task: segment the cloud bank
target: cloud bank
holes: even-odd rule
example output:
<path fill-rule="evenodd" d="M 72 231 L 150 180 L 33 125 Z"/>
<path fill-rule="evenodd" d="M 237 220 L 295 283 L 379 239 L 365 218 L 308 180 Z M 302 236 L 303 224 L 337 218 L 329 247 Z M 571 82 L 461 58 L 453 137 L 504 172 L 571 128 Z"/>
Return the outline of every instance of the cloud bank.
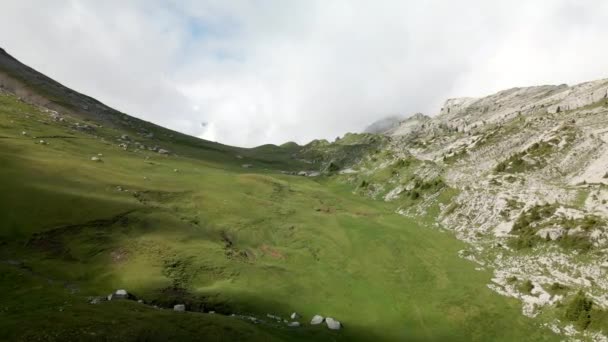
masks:
<path fill-rule="evenodd" d="M 608 48 L 604 40 L 608 30 L 608 3 L 602 0 L 490 1 L 477 0 L 451 1 L 392 1 L 334 0 L 288 1 L 152 0 L 146 1 L 6 0 L 0 12 L 0 46 L 25 63 L 65 84 L 127 113 L 185 133 L 228 144 L 246 146 L 293 141 L 304 143 L 316 138 L 332 138 L 350 131 L 359 131 L 372 122 L 388 115 L 407 115 L 417 112 L 436 114 L 445 98 L 459 96 L 479 96 L 515 86 L 572 83 L 608 77 Z"/>

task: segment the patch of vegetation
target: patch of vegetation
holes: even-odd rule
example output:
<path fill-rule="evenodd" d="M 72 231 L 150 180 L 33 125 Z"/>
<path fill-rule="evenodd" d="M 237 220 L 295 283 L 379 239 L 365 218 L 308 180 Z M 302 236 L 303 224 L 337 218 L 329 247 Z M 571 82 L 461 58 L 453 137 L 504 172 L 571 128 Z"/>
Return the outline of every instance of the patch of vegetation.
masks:
<path fill-rule="evenodd" d="M 567 286 L 557 282 L 554 282 L 554 283 L 550 285 L 547 289 L 547 290 L 550 294 L 554 296 L 557 295 L 562 295 L 567 294 L 567 293 L 570 288 Z"/>
<path fill-rule="evenodd" d="M 515 222 L 512 231 L 517 237 L 509 241 L 513 247 L 520 249 L 533 247 L 539 243 L 551 242 L 547 235 L 544 239 L 536 234 L 539 229 L 553 226 L 562 228 L 566 231 L 554 241 L 561 247 L 568 250 L 576 250 L 580 252 L 586 252 L 592 249 L 593 244 L 587 233 L 595 229 L 605 227 L 606 223 L 599 216 L 593 215 L 586 215 L 581 218 L 566 218 L 561 216 L 553 217 L 557 206 L 548 204 L 541 206 L 538 205 L 521 214 Z M 582 229 L 582 232 L 572 233 L 568 233 L 577 228 Z"/>
<path fill-rule="evenodd" d="M 556 211 L 556 206 L 547 204 L 548 205 L 537 205 L 526 211 L 522 212 L 518 218 L 514 223 L 512 230 L 512 232 L 518 236 L 510 241 L 511 245 L 517 249 L 530 248 L 534 246 L 543 239 L 536 235 L 537 225 L 541 220 L 551 217 Z"/>
<path fill-rule="evenodd" d="M 448 154 L 443 156 L 443 161 L 448 164 L 451 164 L 460 159 L 468 154 L 468 151 L 464 148 L 454 152 L 450 151 L 449 150 Z"/>
<path fill-rule="evenodd" d="M 417 200 L 421 198 L 422 194 L 429 193 L 435 193 L 440 190 L 444 188 L 446 185 L 442 178 L 440 177 L 428 180 L 424 180 L 414 175 L 412 175 L 408 184 L 411 184 L 411 189 L 407 191 L 408 197 L 413 201 Z"/>
<path fill-rule="evenodd" d="M 568 304 L 566 308 L 564 316 L 566 320 L 574 323 L 577 328 L 581 330 L 585 330 L 590 324 L 592 319 L 591 315 L 593 306 L 593 302 L 585 296 L 585 294 L 580 290 Z"/>
<path fill-rule="evenodd" d="M 527 294 L 530 294 L 534 288 L 534 286 L 532 282 L 529 279 L 520 284 L 518 288 L 520 292 Z"/>
<path fill-rule="evenodd" d="M 519 173 L 542 168 L 546 165 L 546 157 L 554 150 L 554 143 L 542 141 L 540 142 L 536 142 L 524 151 L 516 153 L 507 158 L 507 159 L 500 162 L 495 166 L 494 171 L 498 173 Z M 534 160 L 534 164 L 524 159 Z"/>

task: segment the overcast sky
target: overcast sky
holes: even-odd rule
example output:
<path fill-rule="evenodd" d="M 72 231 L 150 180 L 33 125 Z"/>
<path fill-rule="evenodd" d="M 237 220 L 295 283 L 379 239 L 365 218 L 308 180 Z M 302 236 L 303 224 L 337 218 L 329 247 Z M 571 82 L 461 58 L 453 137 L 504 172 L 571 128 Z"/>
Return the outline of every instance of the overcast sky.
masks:
<path fill-rule="evenodd" d="M 377 119 L 394 114 L 409 115 L 416 112 L 436 114 L 447 97 L 478 96 L 516 86 L 573 83 L 608 77 L 608 0 L 520 0 L 498 1 L 476 0 L 446 1 L 290 0 L 262 1 L 212 0 L 113 0 L 107 1 L 87 0 L 3 0 L 0 9 L 0 46 L 18 59 L 64 84 L 134 116 L 189 134 L 232 145 L 247 146 L 290 141 L 305 143 L 315 138 L 334 138 L 349 131 L 359 131 Z"/>

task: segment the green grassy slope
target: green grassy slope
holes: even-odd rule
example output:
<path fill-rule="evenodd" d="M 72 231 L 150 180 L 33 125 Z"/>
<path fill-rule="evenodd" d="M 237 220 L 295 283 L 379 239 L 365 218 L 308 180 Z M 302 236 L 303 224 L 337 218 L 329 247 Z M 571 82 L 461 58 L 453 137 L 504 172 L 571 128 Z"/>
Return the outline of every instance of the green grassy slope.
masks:
<path fill-rule="evenodd" d="M 351 189 L 331 178 L 312 178 L 282 175 L 278 170 L 301 167 L 290 155 L 294 146 L 240 150 L 204 149 L 167 138 L 161 143 L 176 153 L 168 156 L 149 151 L 123 151 L 114 140 L 123 132 L 115 128 L 100 128 L 92 135 L 69 129 L 72 118 L 63 123 L 54 122 L 49 116 L 9 95 L 0 96 L 0 340 L 274 340 L 549 340 L 555 338 L 521 315 L 518 302 L 495 295 L 485 286 L 492 274 L 473 270 L 475 266 L 455 255 L 464 246 L 450 235 L 394 214 L 395 206 L 353 194 Z M 218 312 L 180 314 L 132 302 L 87 303 L 87 296 L 105 295 L 118 288 L 125 288 L 145 301 L 163 307 L 185 302 L 192 311 Z M 253 324 L 229 314 L 245 314 L 263 318 L 269 313 L 285 317 L 294 310 L 303 315 L 304 327 L 294 329 L 271 323 Z M 314 314 L 336 317 L 346 328 L 337 332 L 306 324 Z M 254 168 L 245 170 L 240 165 L 254 159 Z M 103 163 L 89 160 L 100 153 Z M 272 154 L 281 147 L 287 152 Z"/>

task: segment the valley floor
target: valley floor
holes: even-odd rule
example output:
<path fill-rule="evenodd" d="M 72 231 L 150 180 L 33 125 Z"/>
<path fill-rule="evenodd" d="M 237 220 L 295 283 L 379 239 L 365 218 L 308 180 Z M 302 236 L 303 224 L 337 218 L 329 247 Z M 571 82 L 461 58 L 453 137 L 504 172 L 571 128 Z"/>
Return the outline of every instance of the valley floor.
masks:
<path fill-rule="evenodd" d="M 475 269 L 476 265 L 457 256 L 464 244 L 445 231 L 432 227 L 430 219 L 417 221 L 395 214 L 396 206 L 352 193 L 352 188 L 329 177 L 301 177 L 283 174 L 271 166 L 244 168 L 240 165 L 248 162 L 229 152 L 203 151 L 196 155 L 181 154 L 177 144 L 170 155 L 119 148 L 114 140 L 121 133 L 100 127 L 97 136 L 76 131 L 53 121 L 47 114 L 20 102 L 12 96 L 0 95 L 0 328 L 0 340 L 348 340 L 444 340 L 480 341 L 557 340 L 557 336 L 521 314 L 519 301 L 499 296 L 487 287 L 492 271 Z M 89 304 L 88 296 L 103 296 L 121 287 L 160 309 L 133 301 L 113 301 Z M 335 317 L 345 326 L 339 332 L 308 324 L 314 314 Z M 266 318 L 267 313 L 284 317 L 295 311 L 302 315 L 302 327 L 290 328 Z M 168 309 L 177 303 L 185 303 L 192 312 L 178 313 Z M 231 314 L 259 317 L 261 323 L 255 324 Z"/>

